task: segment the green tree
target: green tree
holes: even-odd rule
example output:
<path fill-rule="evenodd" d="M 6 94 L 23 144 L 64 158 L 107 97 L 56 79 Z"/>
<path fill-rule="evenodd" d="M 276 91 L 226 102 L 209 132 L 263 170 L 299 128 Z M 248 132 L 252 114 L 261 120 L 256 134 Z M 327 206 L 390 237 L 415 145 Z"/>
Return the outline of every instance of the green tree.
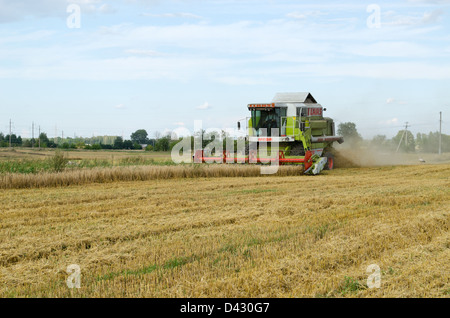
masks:
<path fill-rule="evenodd" d="M 211 134 L 207 134 L 206 131 L 207 130 L 202 129 L 194 133 L 194 140 L 197 141 L 201 139 L 202 143 L 201 148 L 204 149 L 211 139 Z"/>
<path fill-rule="evenodd" d="M 49 141 L 49 139 L 46 133 L 45 132 L 41 132 L 39 136 L 39 139 L 41 143 L 41 145 L 41 147 L 43 143 L 44 144 L 48 145 Z"/>
<path fill-rule="evenodd" d="M 125 140 L 123 143 L 123 149 L 133 149 L 133 142 L 130 140 Z"/>
<path fill-rule="evenodd" d="M 394 138 L 392 138 L 392 141 L 395 146 L 396 150 L 398 148 L 399 151 L 406 152 L 415 152 L 415 144 L 414 135 L 408 130 L 400 130 Z"/>
<path fill-rule="evenodd" d="M 363 139 L 359 133 L 358 132 L 356 126 L 356 124 L 352 122 L 346 122 L 344 123 L 340 123 L 338 126 L 338 135 L 343 136 L 346 143 L 351 145 L 354 146 L 359 146 Z"/>
<path fill-rule="evenodd" d="M 170 140 L 167 136 L 162 138 L 161 138 L 157 140 L 154 149 L 156 151 L 169 151 L 170 149 Z"/>
<path fill-rule="evenodd" d="M 67 149 L 71 148 L 70 147 L 70 144 L 67 142 L 63 142 L 65 143 L 61 144 L 60 148 Z"/>
<path fill-rule="evenodd" d="M 145 129 L 140 129 L 131 134 L 131 141 L 134 143 L 144 144 L 148 143 L 148 138 L 147 140 L 148 134 Z"/>
<path fill-rule="evenodd" d="M 356 124 L 352 122 L 347 122 L 345 123 L 340 123 L 338 126 L 338 135 L 342 136 L 345 138 L 351 138 L 358 139 L 362 139 L 358 132 L 356 128 Z"/>
<path fill-rule="evenodd" d="M 114 142 L 114 149 L 123 149 L 124 147 L 124 142 L 122 137 L 117 137 Z"/>
<path fill-rule="evenodd" d="M 370 146 L 381 149 L 386 147 L 388 142 L 386 135 L 377 135 L 373 137 L 373 138 L 370 142 Z"/>
<path fill-rule="evenodd" d="M 22 141 L 23 143 L 21 136 L 16 136 L 15 134 L 11 134 L 11 145 L 14 146 L 22 146 Z M 8 135 L 7 134 L 4 138 L 4 139 L 8 144 L 9 146 L 9 140 L 10 136 Z"/>
<path fill-rule="evenodd" d="M 182 138 L 177 139 L 179 140 L 173 140 L 169 142 L 169 150 L 172 150 L 175 145 L 181 141 L 182 141 Z"/>
<path fill-rule="evenodd" d="M 83 141 L 79 141 L 76 143 L 76 147 L 79 149 L 81 149 L 85 147 L 85 143 Z"/>
<path fill-rule="evenodd" d="M 439 132 L 431 132 L 428 134 L 422 133 L 418 133 L 416 139 L 416 144 L 418 147 L 419 151 L 424 152 L 434 153 L 438 153 L 439 149 Z M 441 137 L 441 148 L 442 152 L 450 152 L 450 135 L 442 134 Z"/>

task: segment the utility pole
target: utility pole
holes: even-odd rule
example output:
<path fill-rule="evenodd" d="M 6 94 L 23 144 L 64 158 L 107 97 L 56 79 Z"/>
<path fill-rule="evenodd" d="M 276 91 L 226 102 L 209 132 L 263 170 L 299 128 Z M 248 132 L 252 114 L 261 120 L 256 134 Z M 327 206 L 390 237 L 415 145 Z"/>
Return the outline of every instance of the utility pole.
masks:
<path fill-rule="evenodd" d="M 406 136 L 404 137 L 406 137 L 405 142 L 405 146 L 407 150 L 408 146 L 408 133 L 407 135 L 408 122 L 406 122 L 405 128 L 405 132 Z"/>
<path fill-rule="evenodd" d="M 439 138 L 439 154 L 440 156 L 442 152 L 441 149 L 442 151 L 441 145 L 441 141 L 442 137 L 441 139 L 442 122 L 442 112 L 440 112 L 440 123 Z"/>
<path fill-rule="evenodd" d="M 32 122 L 32 142 L 31 140 L 32 144 L 32 148 L 34 148 L 34 122 Z"/>
<path fill-rule="evenodd" d="M 398 151 L 400 146 L 404 136 L 405 136 L 406 133 L 406 139 L 407 141 L 407 136 L 406 131 L 407 133 L 408 122 L 406 122 L 405 129 L 403 133 L 397 148 L 396 151 L 397 153 Z M 407 143 L 406 144 L 407 146 Z"/>
<path fill-rule="evenodd" d="M 9 131 L 9 146 L 11 149 L 11 132 L 12 134 L 11 130 L 11 127 L 12 123 L 11 125 L 11 120 L 10 118 Z"/>

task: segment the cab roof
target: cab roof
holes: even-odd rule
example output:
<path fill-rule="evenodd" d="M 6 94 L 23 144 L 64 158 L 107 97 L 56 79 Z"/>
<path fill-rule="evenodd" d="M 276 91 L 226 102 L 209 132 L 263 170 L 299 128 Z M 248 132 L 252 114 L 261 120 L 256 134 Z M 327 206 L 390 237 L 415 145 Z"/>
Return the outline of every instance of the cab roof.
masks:
<path fill-rule="evenodd" d="M 293 103 L 317 103 L 313 96 L 308 92 L 286 92 L 284 93 L 277 93 L 274 98 L 273 97 L 272 103 L 284 103 L 288 102 Z"/>

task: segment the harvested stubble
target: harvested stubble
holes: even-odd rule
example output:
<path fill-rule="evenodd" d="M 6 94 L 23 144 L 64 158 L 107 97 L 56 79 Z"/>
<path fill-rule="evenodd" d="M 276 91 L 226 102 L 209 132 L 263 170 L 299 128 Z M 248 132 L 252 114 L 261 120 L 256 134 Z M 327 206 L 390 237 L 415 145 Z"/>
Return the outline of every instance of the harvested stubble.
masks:
<path fill-rule="evenodd" d="M 80 185 L 90 183 L 105 183 L 119 181 L 141 181 L 159 179 L 190 178 L 233 177 L 247 177 L 268 176 L 261 174 L 261 166 L 251 165 L 225 165 L 203 164 L 201 165 L 159 166 L 144 166 L 122 167 L 83 169 L 70 170 L 58 173 L 54 172 L 45 172 L 37 174 L 26 174 L 10 173 L 0 175 L 0 188 L 5 189 L 35 188 L 48 187 L 56 187 L 74 185 Z M 301 174 L 303 170 L 302 166 L 280 166 L 275 176 L 292 176 Z"/>
<path fill-rule="evenodd" d="M 450 292 L 450 234 L 449 165 L 441 165 L 364 168 L 327 171 L 317 176 L 294 176 L 262 178 L 186 178 L 137 182 L 118 182 L 59 188 L 27 189 L 11 189 L 0 191 L 1 212 L 0 233 L 0 297 L 305 297 L 448 297 Z M 81 289 L 69 289 L 66 284 L 68 276 L 66 269 L 71 263 L 81 266 Z M 367 266 L 377 264 L 381 270 L 381 288 L 367 289 Z"/>

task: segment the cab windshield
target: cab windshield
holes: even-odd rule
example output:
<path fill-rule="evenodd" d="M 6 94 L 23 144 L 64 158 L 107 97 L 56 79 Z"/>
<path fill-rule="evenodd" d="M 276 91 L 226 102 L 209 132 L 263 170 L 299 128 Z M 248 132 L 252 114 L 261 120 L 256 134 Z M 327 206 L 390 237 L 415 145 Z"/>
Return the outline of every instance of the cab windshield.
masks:
<path fill-rule="evenodd" d="M 256 131 L 256 136 L 263 136 L 264 132 L 262 128 L 266 129 L 266 136 L 271 136 L 271 129 L 275 128 L 279 129 L 284 124 L 286 124 L 281 122 L 286 120 L 285 118 L 281 118 L 286 116 L 286 108 L 277 108 L 273 109 L 268 110 L 262 109 L 259 110 L 255 109 L 251 110 L 252 126 Z"/>

